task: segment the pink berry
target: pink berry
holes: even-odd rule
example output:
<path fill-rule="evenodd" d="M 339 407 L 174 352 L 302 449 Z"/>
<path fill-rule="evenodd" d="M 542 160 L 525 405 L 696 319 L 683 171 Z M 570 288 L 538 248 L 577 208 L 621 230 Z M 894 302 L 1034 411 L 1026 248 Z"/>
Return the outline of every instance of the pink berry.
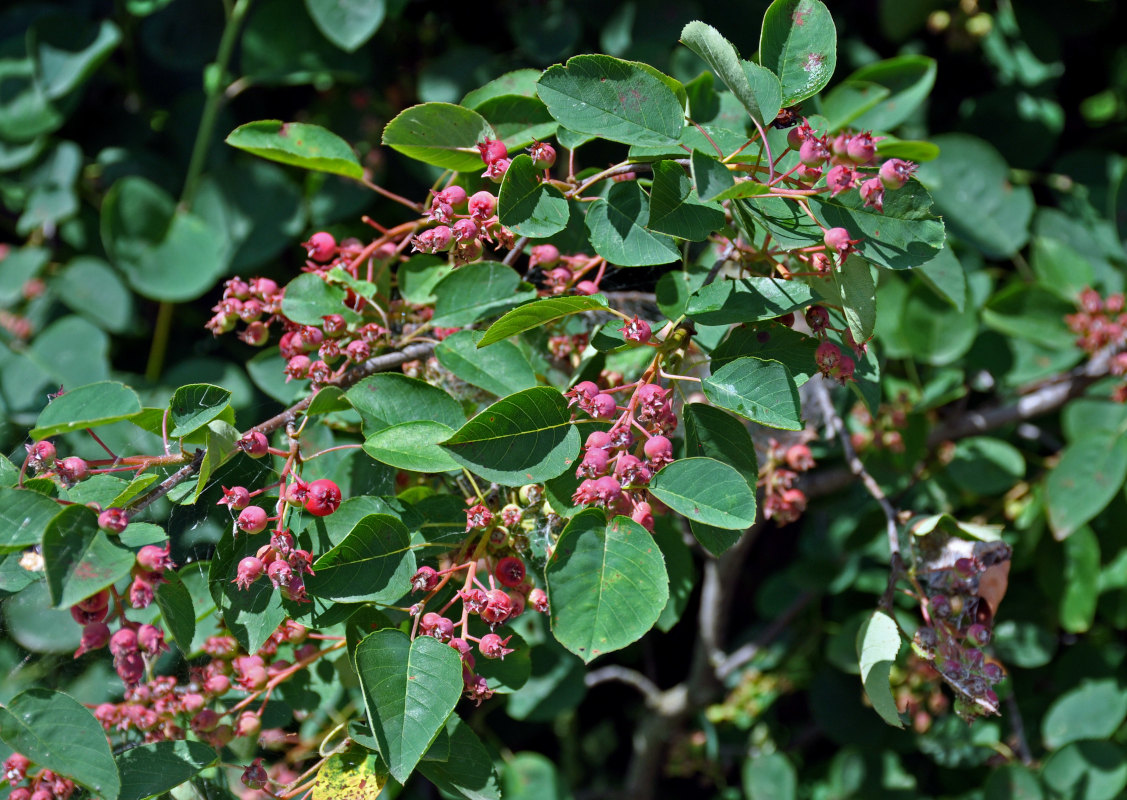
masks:
<path fill-rule="evenodd" d="M 154 655 L 164 650 L 168 649 L 164 641 L 164 635 L 162 630 L 151 624 L 144 624 L 137 630 L 137 639 L 139 648 L 143 650 L 150 655 Z"/>
<path fill-rule="evenodd" d="M 612 395 L 601 393 L 592 400 L 591 406 L 591 412 L 593 416 L 599 419 L 609 419 L 613 417 L 617 411 L 617 406 Z"/>
<path fill-rule="evenodd" d="M 267 437 L 263 433 L 256 431 L 250 431 L 241 437 L 236 445 L 245 453 L 252 458 L 261 458 L 267 454 L 269 447 L 269 443 Z"/>
<path fill-rule="evenodd" d="M 439 225 L 429 230 L 431 237 L 431 244 L 434 249 L 432 252 L 440 252 L 448 250 L 451 246 L 453 242 L 453 232 L 450 227 L 443 225 Z"/>
<path fill-rule="evenodd" d="M 529 252 L 530 260 L 529 267 L 539 266 L 543 269 L 549 269 L 556 266 L 560 258 L 560 254 L 558 248 L 550 244 L 542 244 L 532 247 Z M 564 278 L 570 277 L 570 270 Z"/>
<path fill-rule="evenodd" d="M 631 514 L 632 520 L 639 524 L 652 534 L 654 527 L 654 519 L 650 504 L 645 502 L 638 502 L 635 506 Z"/>
<path fill-rule="evenodd" d="M 116 657 L 138 650 L 138 644 L 136 632 L 131 628 L 126 627 L 120 629 L 111 636 L 109 642 L 109 648 L 111 653 Z"/>
<path fill-rule="evenodd" d="M 529 154 L 533 161 L 534 168 L 539 169 L 552 169 L 556 160 L 556 152 L 554 147 L 547 143 L 537 142 L 529 148 Z"/>
<path fill-rule="evenodd" d="M 810 137 L 801 143 L 799 150 L 799 159 L 806 167 L 821 167 L 830 156 L 829 150 L 820 138 Z"/>
<path fill-rule="evenodd" d="M 109 626 L 103 622 L 93 622 L 84 626 L 80 644 L 78 650 L 75 654 L 76 657 L 86 652 L 102 648 L 108 643 L 111 637 Z"/>
<path fill-rule="evenodd" d="M 478 221 L 484 221 L 493 216 L 495 209 L 497 200 L 496 196 L 488 191 L 483 190 L 476 193 L 469 198 L 468 203 L 468 209 L 471 216 Z"/>
<path fill-rule="evenodd" d="M 249 588 L 264 572 L 265 567 L 262 561 L 258 558 L 254 556 L 249 556 L 242 559 L 239 563 L 237 570 L 237 575 L 233 582 L 241 589 Z"/>
<path fill-rule="evenodd" d="M 824 234 L 824 241 L 827 247 L 841 254 L 848 252 L 856 240 L 852 240 L 847 229 L 840 227 L 835 227 L 826 230 Z"/>
<path fill-rule="evenodd" d="M 229 489 L 222 486 L 223 497 L 216 503 L 222 505 L 227 505 L 234 510 L 243 510 L 249 505 L 250 499 L 250 492 L 244 487 L 240 486 L 236 486 Z"/>
<path fill-rule="evenodd" d="M 292 575 L 292 570 L 289 564 L 285 561 L 279 559 L 271 562 L 267 568 L 267 576 L 276 589 L 288 583 Z"/>
<path fill-rule="evenodd" d="M 130 604 L 137 609 L 147 608 L 152 603 L 154 598 L 153 587 L 152 582 L 142 577 L 136 577 L 130 586 L 129 593 Z"/>
<path fill-rule="evenodd" d="M 119 534 L 125 530 L 129 523 L 129 516 L 120 508 L 115 507 L 104 510 L 99 514 L 98 521 L 99 528 L 108 533 Z"/>
<path fill-rule="evenodd" d="M 418 569 L 411 579 L 412 592 L 423 591 L 430 591 L 438 585 L 440 578 L 437 572 L 432 567 L 424 566 Z"/>
<path fill-rule="evenodd" d="M 480 177 L 489 177 L 495 183 L 501 183 L 511 163 L 510 158 L 501 158 L 489 165 Z"/>
<path fill-rule="evenodd" d="M 815 358 L 820 370 L 827 375 L 837 367 L 842 357 L 840 347 L 834 343 L 829 341 L 824 341 L 816 348 Z"/>
<path fill-rule="evenodd" d="M 876 148 L 875 141 L 870 132 L 863 132 L 852 137 L 847 144 L 847 155 L 850 160 L 858 165 L 867 165 L 871 163 L 875 157 L 876 153 Z"/>
<path fill-rule="evenodd" d="M 859 192 L 865 206 L 873 208 L 879 212 L 883 212 L 883 203 L 885 186 L 879 177 L 874 177 L 863 182 L 860 187 Z"/>
<path fill-rule="evenodd" d="M 29 465 L 38 471 L 46 468 L 55 462 L 56 454 L 56 447 L 48 440 L 43 440 L 26 446 L 29 461 Z"/>
<path fill-rule="evenodd" d="M 467 201 L 467 194 L 464 188 L 458 185 L 452 185 L 435 194 L 435 198 L 453 207 L 458 207 Z"/>
<path fill-rule="evenodd" d="M 672 461 L 672 443 L 667 437 L 658 435 L 650 438 L 646 441 L 643 447 L 643 451 L 648 459 L 656 464 L 660 462 L 663 465 Z"/>
<path fill-rule="evenodd" d="M 589 296 L 598 293 L 598 285 L 591 281 L 584 280 L 577 283 L 573 290 L 580 295 Z"/>
<path fill-rule="evenodd" d="M 606 431 L 594 431 L 586 438 L 585 446 L 588 451 L 595 449 L 608 449 L 611 445 L 611 437 Z"/>
<path fill-rule="evenodd" d="M 915 173 L 918 168 L 916 164 L 905 160 L 893 158 L 886 161 L 880 167 L 878 175 L 885 188 L 891 190 L 902 188 L 909 178 Z"/>
<path fill-rule="evenodd" d="M 547 594 L 543 590 L 538 587 L 532 589 L 529 593 L 528 598 L 528 602 L 535 611 L 546 614 L 549 610 L 549 602 Z"/>
<path fill-rule="evenodd" d="M 496 589 L 486 592 L 486 606 L 480 610 L 480 617 L 492 627 L 505 621 L 512 612 L 512 601 L 508 594 L 501 590 Z"/>
<path fill-rule="evenodd" d="M 480 228 L 477 222 L 472 218 L 464 218 L 456 221 L 453 226 L 452 230 L 454 239 L 458 242 L 469 242 L 474 241 L 480 236 Z"/>
<path fill-rule="evenodd" d="M 487 166 L 495 164 L 498 161 L 507 157 L 508 152 L 503 142 L 499 140 L 486 139 L 477 145 L 480 154 L 483 161 Z"/>
<path fill-rule="evenodd" d="M 576 471 L 576 476 L 592 478 L 603 475 L 607 472 L 610 455 L 608 451 L 600 448 L 588 448 L 585 452 L 580 464 Z"/>
<path fill-rule="evenodd" d="M 855 185 L 857 178 L 857 174 L 851 167 L 840 164 L 830 169 L 826 176 L 826 184 L 831 190 L 831 197 L 848 190 Z"/>
<path fill-rule="evenodd" d="M 335 512 L 340 506 L 342 497 L 340 489 L 336 483 L 328 479 L 318 479 L 309 484 L 304 505 L 305 510 L 314 515 L 320 517 L 327 516 Z"/>
<path fill-rule="evenodd" d="M 250 534 L 255 534 L 260 532 L 265 529 L 268 521 L 267 512 L 260 507 L 254 506 L 247 506 L 239 515 L 237 522 L 238 528 L 244 532 Z"/>
<path fill-rule="evenodd" d="M 145 545 L 137 553 L 137 564 L 147 571 L 152 572 L 159 572 L 176 566 L 169 557 L 170 547 L 170 542 L 166 542 L 163 547 L 155 545 Z"/>
<path fill-rule="evenodd" d="M 650 325 L 636 316 L 630 321 L 625 323 L 623 327 L 619 329 L 623 334 L 626 341 L 641 343 L 646 343 L 650 340 L 652 333 Z"/>
<path fill-rule="evenodd" d="M 72 456 L 63 459 L 57 462 L 57 468 L 60 475 L 67 483 L 75 483 L 84 479 L 88 476 L 89 472 L 86 462 L 81 458 Z"/>
<path fill-rule="evenodd" d="M 304 379 L 308 376 L 311 362 L 308 356 L 298 354 L 289 359 L 285 367 L 286 381 Z"/>
<path fill-rule="evenodd" d="M 309 240 L 303 244 L 307 251 L 310 258 L 319 262 L 327 262 L 335 255 L 337 246 L 335 238 L 330 234 L 326 232 L 317 232 L 311 236 Z"/>

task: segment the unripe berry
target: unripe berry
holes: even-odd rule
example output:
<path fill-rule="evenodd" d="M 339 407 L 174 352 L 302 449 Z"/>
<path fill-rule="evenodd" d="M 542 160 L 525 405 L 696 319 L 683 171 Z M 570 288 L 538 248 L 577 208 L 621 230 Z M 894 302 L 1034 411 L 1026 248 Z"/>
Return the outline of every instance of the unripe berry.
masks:
<path fill-rule="evenodd" d="M 454 239 L 458 242 L 466 242 L 475 241 L 480 234 L 480 228 L 477 222 L 471 218 L 464 218 L 456 221 L 453 226 L 452 230 Z"/>
<path fill-rule="evenodd" d="M 435 198 L 454 207 L 458 207 L 467 201 L 467 194 L 464 188 L 455 184 L 448 187 L 441 191 L 435 194 Z"/>
<path fill-rule="evenodd" d="M 631 514 L 631 519 L 652 533 L 654 528 L 654 519 L 650 504 L 645 502 L 638 502 L 635 506 Z"/>
<path fill-rule="evenodd" d="M 255 534 L 260 532 L 266 528 L 268 520 L 266 511 L 260 507 L 254 506 L 247 506 L 239 515 L 237 522 L 238 528 L 244 532 L 250 534 Z"/>
<path fill-rule="evenodd" d="M 847 155 L 850 160 L 858 165 L 867 165 L 871 163 L 875 157 L 876 153 L 876 147 L 875 142 L 870 132 L 863 132 L 852 137 L 849 141 L 847 147 Z"/>
<path fill-rule="evenodd" d="M 289 359 L 285 367 L 286 381 L 303 379 L 308 377 L 311 360 L 305 355 L 299 354 Z"/>
<path fill-rule="evenodd" d="M 222 487 L 223 497 L 216 503 L 222 505 L 227 505 L 232 509 L 237 511 L 245 509 L 248 505 L 250 501 L 250 492 L 244 487 L 240 486 L 236 486 L 229 489 Z"/>
<path fill-rule="evenodd" d="M 986 646 L 991 641 L 991 631 L 984 625 L 977 623 L 972 625 L 967 629 L 966 636 L 968 641 L 973 644 L 980 647 Z"/>
<path fill-rule="evenodd" d="M 154 655 L 164 650 L 168 649 L 164 641 L 164 635 L 162 629 L 150 624 L 144 624 L 137 630 L 137 641 L 140 648 L 150 655 Z"/>
<path fill-rule="evenodd" d="M 73 484 L 86 478 L 89 473 L 88 467 L 85 461 L 81 458 L 72 456 L 63 459 L 57 462 L 57 468 L 60 475 L 67 483 Z"/>
<path fill-rule="evenodd" d="M 257 580 L 263 573 L 265 567 L 262 561 L 258 558 L 254 556 L 249 556 L 242 559 L 239 563 L 237 570 L 237 575 L 233 582 L 241 589 L 247 588 Z"/>
<path fill-rule="evenodd" d="M 830 156 L 829 150 L 821 139 L 810 137 L 801 143 L 799 150 L 799 157 L 801 162 L 808 167 L 821 167 Z"/>
<path fill-rule="evenodd" d="M 310 258 L 319 262 L 327 262 L 335 255 L 337 244 L 335 238 L 330 234 L 326 232 L 317 232 L 311 236 L 309 240 L 303 244 L 307 251 Z"/>
<path fill-rule="evenodd" d="M 549 609 L 549 601 L 547 595 L 542 588 L 536 587 L 529 592 L 528 598 L 528 602 L 535 611 L 542 613 L 548 613 Z"/>
<path fill-rule="evenodd" d="M 423 591 L 429 591 L 433 589 L 438 585 L 440 578 L 436 571 L 432 567 L 424 566 L 418 569 L 411 579 L 412 592 Z"/>
<path fill-rule="evenodd" d="M 145 545 L 137 553 L 137 564 L 147 571 L 152 572 L 159 572 L 176 566 L 169 557 L 170 543 L 166 543 L 163 547 L 155 545 Z"/>
<path fill-rule="evenodd" d="M 560 256 L 559 250 L 556 246 L 549 244 L 542 244 L 532 247 L 529 252 L 530 258 L 529 267 L 538 266 L 546 270 L 556 266 L 559 262 Z M 567 271 L 565 279 L 570 277 L 570 271 Z"/>
<path fill-rule="evenodd" d="M 530 506 L 538 505 L 543 499 L 543 487 L 538 484 L 528 484 L 521 487 L 518 491 L 518 498 L 523 505 Z"/>
<path fill-rule="evenodd" d="M 106 646 L 111 637 L 109 626 L 104 623 L 105 622 L 93 622 L 84 626 L 79 649 L 76 653 L 76 657 L 82 653 L 97 649 Z"/>
<path fill-rule="evenodd" d="M 854 186 L 857 178 L 857 174 L 851 167 L 841 164 L 830 169 L 826 176 L 826 185 L 831 189 L 831 197 L 848 190 Z"/>
<path fill-rule="evenodd" d="M 267 568 L 267 576 L 276 589 L 288 583 L 292 575 L 292 570 L 290 566 L 286 561 L 280 560 L 276 560 L 271 562 Z"/>
<path fill-rule="evenodd" d="M 556 152 L 554 147 L 547 143 L 537 142 L 529 148 L 529 154 L 533 161 L 534 168 L 539 169 L 550 169 L 554 164 L 556 160 Z"/>
<path fill-rule="evenodd" d="M 895 190 L 902 187 L 918 168 L 916 164 L 905 160 L 893 158 L 884 162 L 879 169 L 878 176 L 886 189 Z"/>
<path fill-rule="evenodd" d="M 650 340 L 652 333 L 650 325 L 636 316 L 630 321 L 625 323 L 623 327 L 619 329 L 623 334 L 626 341 L 641 343 L 646 343 Z"/>
<path fill-rule="evenodd" d="M 267 454 L 269 447 L 269 443 L 265 434 L 257 431 L 250 431 L 241 437 L 236 444 L 238 448 L 252 458 L 261 458 Z"/>
<path fill-rule="evenodd" d="M 504 655 L 510 654 L 514 650 L 505 646 L 512 636 L 502 639 L 498 634 L 490 633 L 481 637 L 479 641 L 479 650 L 483 656 L 489 659 L 503 659 Z"/>
<path fill-rule="evenodd" d="M 664 465 L 672 461 L 672 443 L 667 437 L 658 435 L 648 439 L 643 446 L 643 450 L 647 458 L 656 465 Z"/>
<path fill-rule="evenodd" d="M 314 516 L 323 517 L 334 513 L 339 507 L 341 503 L 341 492 L 336 483 L 328 479 L 318 479 L 309 484 L 304 505 L 305 510 Z"/>
<path fill-rule="evenodd" d="M 54 463 L 56 456 L 56 447 L 48 440 L 44 440 L 32 444 L 26 445 L 30 465 L 37 470 L 45 469 Z"/>
<path fill-rule="evenodd" d="M 592 281 L 585 280 L 579 282 L 574 288 L 576 294 L 588 296 L 598 293 L 598 286 Z"/>
<path fill-rule="evenodd" d="M 879 176 L 867 180 L 862 183 L 859 190 L 864 206 L 873 208 L 879 212 L 883 212 L 883 202 L 885 187 Z"/>
<path fill-rule="evenodd" d="M 496 589 L 486 592 L 486 606 L 480 610 L 480 617 L 492 627 L 505 621 L 509 616 L 512 610 L 512 601 L 508 594 L 501 590 Z"/>
<path fill-rule="evenodd" d="M 101 530 L 115 535 L 123 532 L 129 524 L 129 516 L 120 508 L 108 508 L 101 512 L 98 518 L 98 525 Z"/>
<path fill-rule="evenodd" d="M 441 252 L 449 249 L 453 242 L 453 232 L 450 227 L 443 225 L 439 225 L 429 230 L 431 237 L 431 244 L 435 251 Z"/>
<path fill-rule="evenodd" d="M 137 650 L 138 645 L 136 632 L 131 628 L 121 628 L 110 637 L 109 646 L 111 653 L 116 657 L 122 656 L 126 654 Z"/>
<path fill-rule="evenodd" d="M 488 191 L 482 190 L 471 196 L 468 201 L 468 209 L 471 216 L 478 221 L 484 221 L 493 216 L 495 210 L 497 199 L 495 195 Z"/>

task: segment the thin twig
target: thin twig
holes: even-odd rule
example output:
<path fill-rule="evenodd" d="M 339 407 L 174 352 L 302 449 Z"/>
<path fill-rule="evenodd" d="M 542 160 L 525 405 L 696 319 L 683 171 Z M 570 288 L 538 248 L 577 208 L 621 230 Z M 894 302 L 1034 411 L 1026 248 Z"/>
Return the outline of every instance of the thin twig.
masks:
<path fill-rule="evenodd" d="M 191 462 L 164 480 L 134 503 L 128 504 L 129 511 L 135 514 L 165 495 L 171 490 L 197 472 L 203 461 L 206 450 L 197 450 Z"/>
<path fill-rule="evenodd" d="M 599 684 L 614 681 L 621 682 L 636 689 L 645 697 L 647 704 L 652 706 L 657 704 L 661 693 L 660 689 L 644 675 L 634 670 L 614 665 L 610 665 L 592 671 L 585 676 L 585 683 L 588 688 L 593 687 Z"/>
<path fill-rule="evenodd" d="M 731 653 L 717 665 L 717 674 L 723 680 L 752 660 L 761 652 L 763 648 L 777 638 L 793 620 L 814 598 L 814 594 L 808 591 L 800 593 L 784 612 L 752 640 Z"/>

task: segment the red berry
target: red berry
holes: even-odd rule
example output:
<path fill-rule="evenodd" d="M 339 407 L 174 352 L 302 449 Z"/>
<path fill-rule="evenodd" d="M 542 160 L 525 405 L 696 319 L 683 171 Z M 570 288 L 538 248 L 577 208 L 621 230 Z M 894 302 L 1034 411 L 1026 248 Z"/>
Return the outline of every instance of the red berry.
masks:
<path fill-rule="evenodd" d="M 479 650 L 483 656 L 489 659 L 503 659 L 504 655 L 511 653 L 514 649 L 505 647 L 511 636 L 502 639 L 498 634 L 490 633 L 481 637 L 479 641 Z"/>
<path fill-rule="evenodd" d="M 600 419 L 608 419 L 613 418 L 617 411 L 617 407 L 613 396 L 605 393 L 600 393 L 591 400 L 591 415 Z"/>
<path fill-rule="evenodd" d="M 155 545 L 144 545 L 137 554 L 137 563 L 145 570 L 151 572 L 159 572 L 176 566 L 169 557 L 170 543 L 166 543 L 163 547 Z"/>
<path fill-rule="evenodd" d="M 430 591 L 438 585 L 440 578 L 436 571 L 432 567 L 424 566 L 418 569 L 411 579 L 412 592 L 423 591 Z"/>
<path fill-rule="evenodd" d="M 528 599 L 529 604 L 538 612 L 546 614 L 549 610 L 549 601 L 547 595 L 542 588 L 536 587 L 529 592 Z"/>
<path fill-rule="evenodd" d="M 257 580 L 263 573 L 265 567 L 262 561 L 258 558 L 254 556 L 249 556 L 240 560 L 237 570 L 237 575 L 233 581 L 241 589 L 247 588 Z"/>
<path fill-rule="evenodd" d="M 240 486 L 236 486 L 229 489 L 222 486 L 223 497 L 216 503 L 221 505 L 225 504 L 234 510 L 241 510 L 246 508 L 250 501 L 250 492 L 244 487 Z"/>
<path fill-rule="evenodd" d="M 239 516 L 237 522 L 238 528 L 244 532 L 250 534 L 258 533 L 265 529 L 268 521 L 267 512 L 262 508 L 255 506 L 249 506 L 242 511 Z"/>
<path fill-rule="evenodd" d="M 317 232 L 311 236 L 309 240 L 302 245 L 307 249 L 309 257 L 319 262 L 327 262 L 336 254 L 337 244 L 335 238 L 330 234 L 326 232 Z"/>
<path fill-rule="evenodd" d="M 26 445 L 29 461 L 29 465 L 38 471 L 46 468 L 55 462 L 56 454 L 56 449 L 53 444 L 49 440 L 44 440 L 33 444 Z"/>
<path fill-rule="evenodd" d="M 486 592 L 486 606 L 480 610 L 480 617 L 492 627 L 505 621 L 510 615 L 512 611 L 512 600 L 503 590 L 495 589 Z"/>
<path fill-rule="evenodd" d="M 623 334 L 626 341 L 641 343 L 645 343 L 649 341 L 652 335 L 651 327 L 648 323 L 635 316 L 632 320 L 619 329 Z"/>
<path fill-rule="evenodd" d="M 260 458 L 266 455 L 268 451 L 269 445 L 268 439 L 263 433 L 256 431 L 250 431 L 241 437 L 236 445 L 245 453 L 252 458 Z"/>
<path fill-rule="evenodd" d="M 137 639 L 139 647 L 151 656 L 168 649 L 167 645 L 164 642 L 164 635 L 162 629 L 150 624 L 144 624 L 137 630 Z"/>
<path fill-rule="evenodd" d="M 520 559 L 512 556 L 508 556 L 499 560 L 494 570 L 494 574 L 500 583 L 508 587 L 517 587 L 524 579 L 526 572 L 525 566 Z"/>
<path fill-rule="evenodd" d="M 593 281 L 581 281 L 574 287 L 574 291 L 578 294 L 588 296 L 598 293 L 598 287 Z"/>
<path fill-rule="evenodd" d="M 309 484 L 304 505 L 305 510 L 314 515 L 320 517 L 327 516 L 335 512 L 341 504 L 341 492 L 336 483 L 328 479 L 318 479 Z"/>
<path fill-rule="evenodd" d="M 109 648 L 112 654 L 117 657 L 137 650 L 138 645 L 136 632 L 131 628 L 126 627 L 120 629 L 111 636 L 109 642 Z"/>
<path fill-rule="evenodd" d="M 631 514 L 632 520 L 639 524 L 652 534 L 654 527 L 654 519 L 650 504 L 645 502 L 638 502 L 635 506 Z"/>

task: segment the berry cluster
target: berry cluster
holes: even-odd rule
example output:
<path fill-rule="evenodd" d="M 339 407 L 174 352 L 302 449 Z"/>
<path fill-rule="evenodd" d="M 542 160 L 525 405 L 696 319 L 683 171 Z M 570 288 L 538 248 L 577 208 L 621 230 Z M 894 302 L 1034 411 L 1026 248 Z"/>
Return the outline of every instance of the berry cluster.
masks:
<path fill-rule="evenodd" d="M 576 474 L 582 481 L 572 498 L 576 504 L 602 506 L 610 513 L 628 516 L 652 532 L 654 521 L 646 487 L 654 473 L 673 461 L 672 443 L 667 435 L 676 429 L 678 422 L 672 408 L 670 391 L 655 383 L 637 382 L 602 391 L 594 382 L 585 381 L 575 385 L 565 395 L 573 405 L 598 420 L 614 420 L 607 431 L 595 431 L 588 435 Z M 631 393 L 624 406 L 618 405 L 614 394 L 627 391 Z M 633 434 L 636 429 L 641 435 L 641 441 Z"/>
<path fill-rule="evenodd" d="M 790 172 L 804 184 L 812 188 L 824 179 L 824 186 L 829 189 L 832 197 L 857 187 L 865 206 L 882 212 L 885 192 L 902 188 L 918 167 L 914 163 L 896 158 L 888 159 L 881 164 L 874 174 L 867 170 L 876 167 L 877 154 L 876 141 L 871 132 L 842 132 L 831 140 L 828 133 L 819 137 L 805 120 L 788 132 L 788 145 L 799 154 L 799 163 Z"/>
<path fill-rule="evenodd" d="M 805 319 L 812 332 L 821 340 L 815 352 L 815 360 L 818 368 L 823 376 L 837 380 L 843 385 L 854 379 L 855 365 L 854 358 L 843 353 L 840 346 L 827 338 L 827 331 L 837 331 L 860 359 L 863 355 L 868 345 L 855 343 L 849 328 L 839 329 L 832 326 L 828 311 L 823 306 L 812 306 L 805 312 Z"/>
<path fill-rule="evenodd" d="M 805 509 L 807 500 L 805 494 L 794 486 L 800 472 L 804 472 L 816 466 L 813 456 L 807 444 L 799 443 L 783 448 L 776 440 L 770 439 L 766 463 L 760 470 L 759 486 L 764 490 L 764 516 L 768 519 L 774 519 L 781 525 L 796 521 Z"/>
<path fill-rule="evenodd" d="M 68 800 L 75 792 L 77 787 L 73 781 L 45 768 L 33 771 L 31 760 L 15 751 L 3 763 L 4 777 L 12 787 L 8 796 L 9 800 Z"/>
<path fill-rule="evenodd" d="M 991 642 L 993 610 L 985 596 L 989 591 L 984 578 L 989 569 L 1007 560 L 1011 554 L 1007 545 L 997 542 L 974 555 L 957 558 L 951 566 L 926 572 L 923 588 L 927 597 L 924 611 L 926 624 L 917 630 L 913 640 L 913 648 L 918 655 L 933 663 L 940 676 L 956 693 L 955 711 L 962 717 L 970 719 L 985 713 L 997 713 L 998 697 L 992 687 L 1005 677 L 999 664 L 988 660 L 982 649 Z"/>
<path fill-rule="evenodd" d="M 1119 376 L 1127 375 L 1127 352 L 1121 351 L 1127 344 L 1127 313 L 1124 313 L 1125 299 L 1123 293 L 1115 293 L 1104 299 L 1093 288 L 1087 288 L 1080 293 L 1078 300 L 1079 311 L 1065 316 L 1065 320 L 1071 330 L 1078 336 L 1076 344 L 1091 356 L 1109 347 L 1116 350 L 1109 363 L 1109 370 L 1112 375 Z M 1127 402 L 1127 381 L 1115 386 L 1112 398 L 1121 403 Z"/>

